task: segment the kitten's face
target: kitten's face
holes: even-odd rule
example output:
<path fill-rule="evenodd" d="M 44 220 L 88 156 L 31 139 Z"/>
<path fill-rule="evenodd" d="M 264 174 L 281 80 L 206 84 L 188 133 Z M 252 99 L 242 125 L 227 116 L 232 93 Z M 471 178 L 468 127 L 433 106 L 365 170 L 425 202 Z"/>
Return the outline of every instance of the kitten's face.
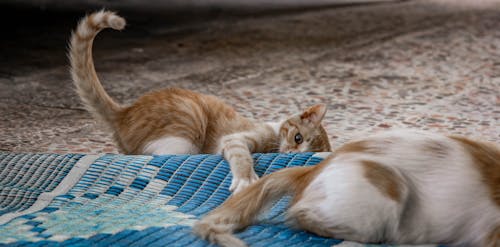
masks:
<path fill-rule="evenodd" d="M 293 116 L 285 121 L 281 126 L 279 136 L 280 134 L 280 152 L 284 153 L 299 152 L 327 152 L 331 151 L 331 148 L 327 134 L 321 123 L 322 120 L 326 112 L 326 106 L 322 104 L 318 104 L 309 108 L 300 114 Z"/>

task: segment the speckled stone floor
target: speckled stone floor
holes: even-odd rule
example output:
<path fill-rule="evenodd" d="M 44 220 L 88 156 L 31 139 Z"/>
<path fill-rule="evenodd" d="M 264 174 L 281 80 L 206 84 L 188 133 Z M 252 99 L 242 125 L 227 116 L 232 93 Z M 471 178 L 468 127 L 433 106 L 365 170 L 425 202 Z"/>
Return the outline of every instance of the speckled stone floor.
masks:
<path fill-rule="evenodd" d="M 110 95 L 122 103 L 129 103 L 145 92 L 164 87 L 177 86 L 220 96 L 246 116 L 267 120 L 277 120 L 313 103 L 322 102 L 329 104 L 325 124 L 335 147 L 360 134 L 390 128 L 406 127 L 465 135 L 500 142 L 500 1 L 421 0 L 371 5 L 364 5 L 286 12 L 240 18 L 220 18 L 180 25 L 167 21 L 129 16 L 129 28 L 122 32 L 105 31 L 96 39 L 94 56 L 98 73 Z M 106 130 L 97 125 L 83 109 L 72 88 L 67 69 L 65 41 L 79 16 L 45 16 L 37 23 L 22 22 L 7 28 L 12 38 L 0 40 L 0 150 L 23 152 L 90 153 L 117 152 Z"/>

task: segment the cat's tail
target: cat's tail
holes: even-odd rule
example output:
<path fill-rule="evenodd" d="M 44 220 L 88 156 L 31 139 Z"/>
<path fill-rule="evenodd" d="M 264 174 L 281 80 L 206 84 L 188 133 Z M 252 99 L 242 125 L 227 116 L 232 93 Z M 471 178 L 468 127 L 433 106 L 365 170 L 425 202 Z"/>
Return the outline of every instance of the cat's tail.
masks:
<path fill-rule="evenodd" d="M 121 30 L 126 26 L 126 21 L 121 17 L 112 12 L 102 10 L 86 16 L 80 21 L 76 29 L 72 32 L 68 54 L 71 66 L 70 70 L 73 81 L 76 87 L 76 91 L 82 100 L 88 111 L 96 118 L 112 126 L 117 113 L 123 108 L 119 104 L 114 101 L 106 92 L 102 86 L 95 71 L 92 55 L 92 47 L 95 36 L 104 28 L 112 28 L 116 30 Z"/>
<path fill-rule="evenodd" d="M 193 232 L 197 235 L 213 243 L 223 246 L 247 246 L 244 242 L 233 235 L 234 231 L 245 228 L 254 222 L 259 213 L 270 206 L 272 202 L 287 194 L 296 194 L 302 191 L 308 185 L 322 165 L 315 166 L 286 168 L 271 174 L 263 177 L 253 184 L 233 195 L 223 204 L 196 223 L 193 228 Z"/>

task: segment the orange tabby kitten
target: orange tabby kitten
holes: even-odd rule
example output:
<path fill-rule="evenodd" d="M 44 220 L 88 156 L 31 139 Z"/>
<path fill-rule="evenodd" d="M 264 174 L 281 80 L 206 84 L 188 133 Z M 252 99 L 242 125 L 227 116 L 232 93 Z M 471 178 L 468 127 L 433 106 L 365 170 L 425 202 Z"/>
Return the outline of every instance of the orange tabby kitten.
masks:
<path fill-rule="evenodd" d="M 286 194 L 292 194 L 294 198 L 287 213 L 289 222 L 294 226 L 323 236 L 367 243 L 416 244 L 449 244 L 453 246 L 473 246 L 500 247 L 500 149 L 498 145 L 454 136 L 444 136 L 427 132 L 398 130 L 386 132 L 347 143 L 336 150 L 332 155 L 316 166 L 286 168 L 266 176 L 231 197 L 223 204 L 196 223 L 193 231 L 200 236 L 221 246 L 245 246 L 244 242 L 232 235 L 233 231 L 245 228 L 253 223 L 260 212 L 275 200 Z"/>
<path fill-rule="evenodd" d="M 71 74 L 78 93 L 89 111 L 114 131 L 114 138 L 121 150 L 128 154 L 179 154 L 220 153 L 228 160 L 233 176 L 231 190 L 235 193 L 258 179 L 253 169 L 252 152 L 304 152 L 309 151 L 313 152 L 330 151 L 330 145 L 326 132 L 321 123 L 327 108 L 321 104 L 310 107 L 302 113 L 276 123 L 266 123 L 245 118 L 238 114 L 233 108 L 214 96 L 205 95 L 178 88 L 171 88 L 149 93 L 140 97 L 132 106 L 123 106 L 118 104 L 106 93 L 97 76 L 92 59 L 92 46 L 94 38 L 100 30 L 110 27 L 117 30 L 123 29 L 126 21 L 112 12 L 100 11 L 83 18 L 71 38 L 69 56 L 71 64 Z"/>

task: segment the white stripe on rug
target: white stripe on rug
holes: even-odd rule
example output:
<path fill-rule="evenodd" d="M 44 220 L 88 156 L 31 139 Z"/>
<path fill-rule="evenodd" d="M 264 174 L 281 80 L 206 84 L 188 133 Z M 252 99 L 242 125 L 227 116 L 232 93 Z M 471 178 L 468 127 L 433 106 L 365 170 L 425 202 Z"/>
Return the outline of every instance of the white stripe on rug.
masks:
<path fill-rule="evenodd" d="M 66 176 L 55 189 L 49 192 L 45 192 L 40 195 L 32 206 L 25 210 L 16 212 L 8 213 L 0 216 L 0 225 L 7 223 L 11 220 L 18 217 L 39 211 L 48 206 L 56 196 L 64 194 L 68 192 L 80 179 L 94 161 L 103 155 L 86 155 L 78 161 Z"/>

